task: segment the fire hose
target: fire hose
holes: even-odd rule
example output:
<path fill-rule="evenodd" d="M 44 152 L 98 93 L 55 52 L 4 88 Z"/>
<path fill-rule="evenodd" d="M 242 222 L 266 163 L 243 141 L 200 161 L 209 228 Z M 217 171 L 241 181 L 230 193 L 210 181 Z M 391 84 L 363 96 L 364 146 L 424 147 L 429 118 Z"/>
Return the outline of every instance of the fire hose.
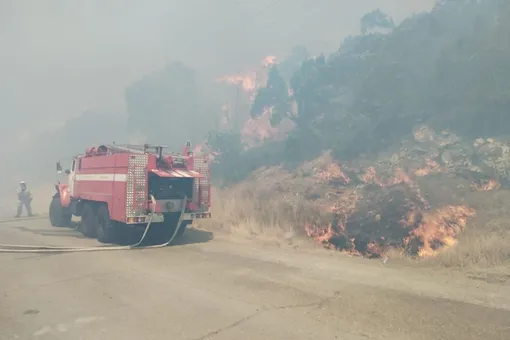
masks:
<path fill-rule="evenodd" d="M 179 231 L 182 226 L 182 220 L 184 215 L 187 199 L 187 197 L 184 197 L 179 218 L 175 229 L 169 240 L 162 244 L 145 246 L 141 246 L 151 226 L 152 220 L 155 213 L 156 204 L 155 199 L 151 194 L 152 208 L 148 223 L 140 240 L 135 244 L 123 246 L 106 246 L 82 247 L 45 246 L 19 245 L 0 244 L 0 253 L 57 253 L 80 252 L 109 251 L 117 250 L 140 249 L 150 249 L 166 247 L 174 240 Z M 6 223 L 20 220 L 11 220 L 9 221 L 1 221 L 0 223 Z M 32 218 L 26 220 L 39 219 L 41 218 Z"/>

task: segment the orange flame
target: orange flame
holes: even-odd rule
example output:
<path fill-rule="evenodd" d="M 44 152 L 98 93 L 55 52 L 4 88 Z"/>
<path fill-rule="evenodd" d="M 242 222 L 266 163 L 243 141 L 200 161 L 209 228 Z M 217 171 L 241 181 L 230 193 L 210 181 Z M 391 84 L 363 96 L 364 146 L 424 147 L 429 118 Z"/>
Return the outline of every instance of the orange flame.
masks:
<path fill-rule="evenodd" d="M 234 75 L 227 75 L 219 78 L 218 81 L 227 83 L 232 85 L 241 86 L 242 90 L 246 93 L 250 95 L 252 101 L 256 92 L 260 87 L 265 86 L 267 79 L 267 68 L 271 65 L 276 64 L 276 57 L 272 56 L 266 56 L 263 60 L 261 64 L 261 68 L 254 70 L 247 71 L 243 73 Z"/>
<path fill-rule="evenodd" d="M 270 122 L 272 111 L 269 107 L 260 117 L 254 118 L 249 118 L 244 125 L 241 132 L 243 137 L 243 141 L 248 145 L 253 143 L 249 143 L 252 141 L 260 142 L 274 137 L 279 131 L 278 129 L 272 126 Z"/>
<path fill-rule="evenodd" d="M 415 175 L 418 176 L 422 177 L 428 175 L 432 173 L 437 173 L 442 172 L 444 171 L 440 165 L 440 164 L 433 160 L 426 160 L 426 165 L 423 167 L 415 171 Z"/>
<path fill-rule="evenodd" d="M 496 190 L 500 189 L 501 185 L 499 182 L 494 179 L 490 179 L 488 180 L 479 182 L 473 181 L 471 184 L 471 188 L 475 191 L 480 191 L 478 192 L 485 191 L 489 191 Z"/>
<path fill-rule="evenodd" d="M 335 181 L 339 181 L 345 184 L 347 184 L 351 182 L 351 180 L 342 170 L 340 165 L 336 163 L 331 163 L 325 168 L 327 169 L 318 169 L 316 172 L 316 176 L 320 179 L 327 182 Z"/>
<path fill-rule="evenodd" d="M 420 257 L 428 257 L 435 256 L 439 250 L 455 245 L 457 243 L 456 236 L 465 229 L 469 217 L 475 216 L 475 210 L 464 206 L 446 206 L 433 212 L 422 213 L 418 211 L 413 211 L 409 213 L 406 223 L 409 226 L 418 226 L 410 232 L 410 236 L 406 243 L 410 242 L 414 239 L 418 240 L 421 245 L 417 254 Z M 417 224 L 418 218 L 420 220 Z"/>
<path fill-rule="evenodd" d="M 397 247 L 394 235 L 399 233 L 395 228 L 402 228 L 403 234 L 408 236 L 401 238 L 401 246 L 418 257 L 428 257 L 436 255 L 438 251 L 456 244 L 456 236 L 463 231 L 469 218 L 475 215 L 475 210 L 464 206 L 447 206 L 431 211 L 427 211 L 430 207 L 428 203 L 423 197 L 418 186 L 405 171 L 399 168 L 395 170 L 394 175 L 385 181 L 379 178 L 374 167 L 369 167 L 359 176 L 362 182 L 374 184 L 382 188 L 402 184 L 408 186 L 415 195 L 414 201 L 406 197 L 401 206 L 408 211 L 402 220 L 388 220 L 388 217 L 382 222 L 380 213 L 368 211 L 368 215 L 374 213 L 373 223 L 378 224 L 384 223 L 384 228 L 388 227 L 389 222 L 392 226 L 393 234 L 391 242 L 382 236 L 368 236 L 376 239 L 361 242 L 350 236 L 349 232 L 358 233 L 356 226 L 347 227 L 347 221 L 356 212 L 358 202 L 362 199 L 362 195 L 355 189 L 344 191 L 331 210 L 336 216 L 334 222 L 322 226 L 314 224 L 308 224 L 304 227 L 308 235 L 327 248 L 342 250 L 352 254 L 360 254 L 371 257 L 380 257 L 391 247 Z M 345 181 L 343 172 L 338 164 L 334 163 L 328 165 L 325 170 L 320 168 L 316 175 L 320 178 L 327 181 L 332 179 Z M 437 169 L 434 163 L 430 161 L 431 168 Z M 392 216 L 392 212 L 381 213 L 387 216 Z M 495 184 L 489 184 L 485 187 L 491 187 Z"/>
<path fill-rule="evenodd" d="M 227 75 L 219 78 L 218 81 L 237 86 L 245 93 L 249 95 L 249 99 L 252 103 L 260 87 L 266 86 L 268 70 L 269 66 L 276 63 L 276 56 L 266 56 L 262 61 L 259 68 L 234 75 Z M 243 142 L 247 145 L 246 148 L 248 148 L 259 142 L 269 139 L 273 139 L 281 131 L 271 125 L 270 121 L 272 113 L 272 108 L 267 108 L 262 115 L 256 118 L 249 118 L 245 121 L 241 131 L 243 138 Z M 224 126 L 228 125 L 228 119 L 226 116 L 221 118 Z M 227 104 L 224 106 L 229 107 L 232 105 Z"/>
<path fill-rule="evenodd" d="M 370 183 L 375 184 L 381 187 L 387 187 L 396 185 L 401 184 L 405 184 L 415 192 L 418 198 L 423 204 L 425 209 L 430 207 L 430 206 L 426 199 L 422 196 L 420 188 L 414 182 L 407 173 L 400 168 L 395 169 L 394 177 L 386 181 L 382 181 L 377 175 L 375 167 L 370 167 L 366 169 L 365 173 L 360 176 L 360 178 L 364 183 L 368 184 Z"/>
<path fill-rule="evenodd" d="M 405 221 L 402 221 L 402 228 L 410 228 L 409 235 L 402 240 L 402 247 L 409 249 L 411 253 L 419 257 L 431 257 L 437 255 L 438 252 L 457 243 L 456 237 L 465 229 L 468 219 L 475 215 L 475 210 L 464 206 L 446 206 L 431 212 L 422 212 L 418 209 L 410 211 Z M 348 208 L 345 215 L 342 216 L 337 228 L 331 223 L 323 227 L 309 223 L 305 225 L 305 230 L 307 235 L 326 248 L 344 251 L 354 255 L 362 255 L 372 257 L 382 257 L 390 247 L 382 237 L 380 240 L 370 240 L 362 252 L 356 248 L 356 242 L 355 238 L 351 237 L 346 233 L 344 225 L 350 211 L 351 214 L 354 209 Z M 414 245 L 415 249 L 411 249 Z"/>

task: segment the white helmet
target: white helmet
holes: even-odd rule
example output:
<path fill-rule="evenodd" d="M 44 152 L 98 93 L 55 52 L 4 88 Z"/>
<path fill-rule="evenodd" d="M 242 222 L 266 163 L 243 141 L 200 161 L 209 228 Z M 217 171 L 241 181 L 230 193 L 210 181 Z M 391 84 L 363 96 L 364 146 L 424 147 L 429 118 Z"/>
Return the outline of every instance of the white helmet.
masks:
<path fill-rule="evenodd" d="M 20 185 L 26 184 L 25 181 L 20 181 Z"/>

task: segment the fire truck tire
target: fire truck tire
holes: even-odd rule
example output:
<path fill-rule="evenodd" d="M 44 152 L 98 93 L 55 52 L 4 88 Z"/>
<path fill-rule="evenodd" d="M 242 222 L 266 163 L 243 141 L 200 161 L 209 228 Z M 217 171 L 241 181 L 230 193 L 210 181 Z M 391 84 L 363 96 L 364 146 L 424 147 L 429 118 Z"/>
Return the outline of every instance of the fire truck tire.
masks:
<path fill-rule="evenodd" d="M 111 220 L 109 213 L 108 207 L 105 205 L 101 205 L 97 211 L 97 231 L 96 233 L 98 241 L 102 243 L 111 243 L 115 241 L 116 233 L 116 229 L 115 222 Z"/>
<path fill-rule="evenodd" d="M 92 203 L 84 203 L 82 212 L 80 230 L 84 236 L 92 238 L 96 236 L 97 225 L 96 210 Z"/>
<path fill-rule="evenodd" d="M 50 204 L 49 211 L 49 216 L 51 225 L 55 227 L 64 227 L 69 226 L 72 218 L 72 215 L 70 211 L 62 206 L 60 201 L 60 197 L 57 195 L 53 197 L 53 198 Z"/>

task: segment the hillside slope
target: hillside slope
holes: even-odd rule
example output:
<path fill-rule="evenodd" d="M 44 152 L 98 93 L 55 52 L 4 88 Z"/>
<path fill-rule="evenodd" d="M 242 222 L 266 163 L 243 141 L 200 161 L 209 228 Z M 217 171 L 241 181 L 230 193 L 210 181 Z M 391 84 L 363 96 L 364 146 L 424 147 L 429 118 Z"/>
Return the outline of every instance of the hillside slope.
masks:
<path fill-rule="evenodd" d="M 510 32 L 510 4 L 504 1 L 466 1 L 441 1 L 432 12 L 411 17 L 389 32 L 362 35 L 346 39 L 336 54 L 306 60 L 287 83 L 276 65 L 270 70 L 267 85 L 260 90 L 255 98 L 252 119 L 267 118 L 274 128 L 284 119 L 292 121 L 295 127 L 284 141 L 269 141 L 263 146 L 246 150 L 231 147 L 239 136 L 234 132 L 218 136 L 211 143 L 220 153 L 216 170 L 228 182 L 246 180 L 230 189 L 229 197 L 236 194 L 252 207 L 239 213 L 228 207 L 223 214 L 235 226 L 247 221 L 268 227 L 278 225 L 286 232 L 305 234 L 330 247 L 368 256 L 381 257 L 394 248 L 416 257 L 434 257 L 447 248 L 456 249 L 458 255 L 449 255 L 451 265 L 481 264 L 498 265 L 509 258 L 510 251 L 503 239 L 510 237 L 510 228 L 502 199 L 508 197 L 507 188 L 510 177 L 510 146 L 506 122 L 510 105 L 510 68 L 507 62 L 510 56 L 510 42 L 506 38 Z M 477 240 L 457 243 L 465 237 Z M 319 156 L 329 149 L 329 156 Z"/>

